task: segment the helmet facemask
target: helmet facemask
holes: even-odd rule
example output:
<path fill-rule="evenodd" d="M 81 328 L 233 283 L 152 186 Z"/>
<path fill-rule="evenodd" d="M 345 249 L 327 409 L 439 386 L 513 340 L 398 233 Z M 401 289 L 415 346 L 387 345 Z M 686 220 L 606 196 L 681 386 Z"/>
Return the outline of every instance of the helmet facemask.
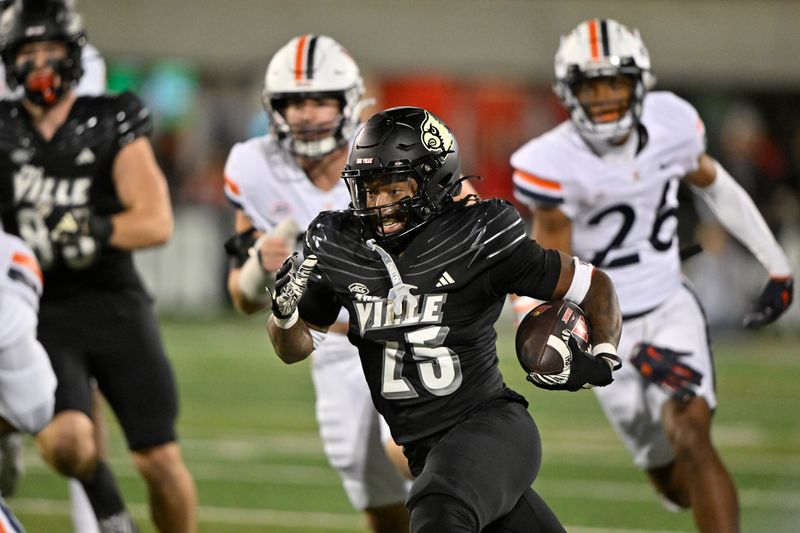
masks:
<path fill-rule="evenodd" d="M 32 59 L 21 63 L 16 61 L 17 51 L 13 53 L 15 60 L 15 65 L 10 75 L 14 76 L 17 85 L 23 87 L 26 98 L 36 105 L 47 108 L 51 107 L 58 103 L 67 91 L 77 83 L 77 79 L 74 79 L 75 59 L 70 52 L 71 47 L 67 43 L 67 54 L 64 58 L 47 60 L 47 69 L 37 69 Z M 76 47 L 78 59 L 80 56 L 80 48 Z"/>
<path fill-rule="evenodd" d="M 300 93 L 271 98 L 267 108 L 273 133 L 289 152 L 295 155 L 309 159 L 319 159 L 345 145 L 349 138 L 344 135 L 345 118 L 344 113 L 345 99 L 341 93 L 324 93 L 304 94 Z M 332 120 L 315 124 L 303 124 L 292 126 L 286 118 L 286 109 L 291 102 L 306 99 L 320 100 L 334 97 L 338 103 L 339 112 Z"/>
<path fill-rule="evenodd" d="M 639 121 L 641 116 L 642 104 L 645 91 L 640 70 L 634 68 L 630 69 L 617 68 L 609 70 L 599 69 L 586 72 L 574 69 L 565 83 L 566 87 L 558 90 L 565 93 L 563 98 L 573 123 L 583 137 L 592 144 L 606 143 L 610 145 L 617 145 L 624 141 Z M 612 79 L 617 77 L 630 80 L 630 95 L 626 98 L 608 99 L 587 104 L 580 101 L 579 92 L 584 84 L 596 83 L 596 80 L 607 80 L 610 84 L 621 83 Z M 608 119 L 604 119 L 603 115 L 608 115 Z"/>

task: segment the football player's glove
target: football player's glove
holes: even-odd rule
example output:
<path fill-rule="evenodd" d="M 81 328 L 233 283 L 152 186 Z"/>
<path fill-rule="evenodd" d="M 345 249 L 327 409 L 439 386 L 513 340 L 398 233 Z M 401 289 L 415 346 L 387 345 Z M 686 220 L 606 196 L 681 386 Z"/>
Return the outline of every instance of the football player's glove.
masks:
<path fill-rule="evenodd" d="M 74 208 L 58 214 L 60 216 L 50 232 L 50 240 L 61 249 L 61 254 L 68 266 L 74 269 L 83 269 L 94 263 L 102 247 L 107 244 L 113 231 L 113 227 L 109 217 L 92 214 L 88 208 Z"/>
<path fill-rule="evenodd" d="M 604 386 L 609 384 L 613 381 L 612 372 L 612 365 L 606 360 L 611 359 L 616 363 L 619 359 L 615 354 L 600 354 L 596 356 L 581 349 L 576 338 L 567 330 L 563 330 L 560 340 L 554 336 L 551 342 L 560 343 L 560 346 L 553 346 L 561 354 L 564 361 L 563 371 L 556 375 L 545 375 L 532 372 L 525 378 L 538 387 L 549 390 L 560 390 L 577 391 L 581 389 L 588 389 L 594 386 Z"/>
<path fill-rule="evenodd" d="M 697 370 L 679 360 L 679 358 L 689 355 L 689 352 L 680 352 L 664 347 L 657 347 L 650 344 L 642 343 L 636 353 L 631 359 L 632 363 L 646 379 L 667 391 L 674 398 L 685 402 L 695 396 L 695 388 L 700 385 L 703 377 Z"/>
<path fill-rule="evenodd" d="M 294 253 L 286 259 L 281 267 L 276 273 L 276 282 L 273 290 L 269 290 L 272 310 L 277 326 L 287 328 L 292 326 L 297 318 L 297 305 L 306 288 L 309 277 L 317 262 L 317 258 L 314 254 L 307 256 L 296 272 L 292 272 L 295 260 L 298 254 Z"/>
<path fill-rule="evenodd" d="M 770 278 L 758 300 L 751 311 L 744 317 L 743 326 L 751 328 L 759 328 L 768 324 L 776 320 L 780 315 L 784 313 L 793 301 L 793 279 L 790 275 L 784 278 Z"/>
<path fill-rule="evenodd" d="M 231 260 L 235 268 L 240 268 L 247 260 L 249 256 L 249 251 L 255 243 L 257 238 L 255 227 L 252 227 L 242 232 L 234 234 L 225 241 L 224 246 L 226 254 Z"/>

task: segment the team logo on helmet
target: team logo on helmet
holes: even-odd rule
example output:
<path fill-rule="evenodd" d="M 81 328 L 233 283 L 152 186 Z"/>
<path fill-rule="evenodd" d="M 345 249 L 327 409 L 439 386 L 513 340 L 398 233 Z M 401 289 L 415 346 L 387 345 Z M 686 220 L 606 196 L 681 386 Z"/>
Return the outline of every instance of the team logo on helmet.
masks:
<path fill-rule="evenodd" d="M 437 153 L 448 152 L 453 144 L 453 135 L 445 124 L 425 110 L 425 118 L 421 126 L 421 139 L 424 146 L 431 152 Z"/>

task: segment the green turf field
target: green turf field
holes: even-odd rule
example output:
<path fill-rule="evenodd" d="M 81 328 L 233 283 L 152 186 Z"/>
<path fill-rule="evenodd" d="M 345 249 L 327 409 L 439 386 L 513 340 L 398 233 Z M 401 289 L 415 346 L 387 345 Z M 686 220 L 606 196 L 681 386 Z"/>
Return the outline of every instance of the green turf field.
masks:
<path fill-rule="evenodd" d="M 326 464 L 316 431 L 308 363 L 286 366 L 271 353 L 261 319 L 247 319 L 226 315 L 214 320 L 163 319 L 164 337 L 179 378 L 182 412 L 179 426 L 186 460 L 198 486 L 200 531 L 205 533 L 306 532 L 363 531 L 359 515 L 351 509 L 334 472 Z M 800 532 L 800 356 L 796 348 L 797 338 L 776 338 L 767 332 L 754 337 L 720 338 L 715 343 L 720 403 L 714 429 L 714 438 L 739 487 L 744 532 Z M 528 396 L 544 442 L 544 462 L 536 487 L 571 531 L 596 533 L 608 531 L 693 531 L 689 514 L 672 514 L 663 509 L 607 424 L 591 392 L 569 393 L 541 391 L 525 382 L 513 355 L 513 330 L 507 322 L 498 326 L 502 367 L 510 385 Z M 42 465 L 29 439 L 26 448 L 27 470 L 17 497 L 9 501 L 30 533 L 70 533 L 66 484 Z M 111 462 L 143 533 L 155 531 L 148 521 L 144 488 L 129 460 L 111 415 Z"/>

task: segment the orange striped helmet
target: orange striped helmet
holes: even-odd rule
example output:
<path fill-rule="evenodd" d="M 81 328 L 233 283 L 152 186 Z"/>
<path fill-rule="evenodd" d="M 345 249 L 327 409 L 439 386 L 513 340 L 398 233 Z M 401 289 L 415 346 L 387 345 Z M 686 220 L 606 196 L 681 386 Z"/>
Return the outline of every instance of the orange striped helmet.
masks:
<path fill-rule="evenodd" d="M 272 57 L 266 72 L 262 100 L 270 119 L 272 133 L 293 153 L 302 157 L 319 158 L 347 144 L 351 139 L 360 120 L 360 113 L 367 102 L 363 101 L 364 85 L 358 66 L 344 47 L 329 36 L 307 34 L 293 38 Z M 302 140 L 292 135 L 291 127 L 284 118 L 283 111 L 289 99 L 306 98 L 332 98 L 338 99 L 340 103 L 340 113 L 334 124 L 320 125 L 320 134 L 330 129 L 330 135 L 315 141 Z"/>

